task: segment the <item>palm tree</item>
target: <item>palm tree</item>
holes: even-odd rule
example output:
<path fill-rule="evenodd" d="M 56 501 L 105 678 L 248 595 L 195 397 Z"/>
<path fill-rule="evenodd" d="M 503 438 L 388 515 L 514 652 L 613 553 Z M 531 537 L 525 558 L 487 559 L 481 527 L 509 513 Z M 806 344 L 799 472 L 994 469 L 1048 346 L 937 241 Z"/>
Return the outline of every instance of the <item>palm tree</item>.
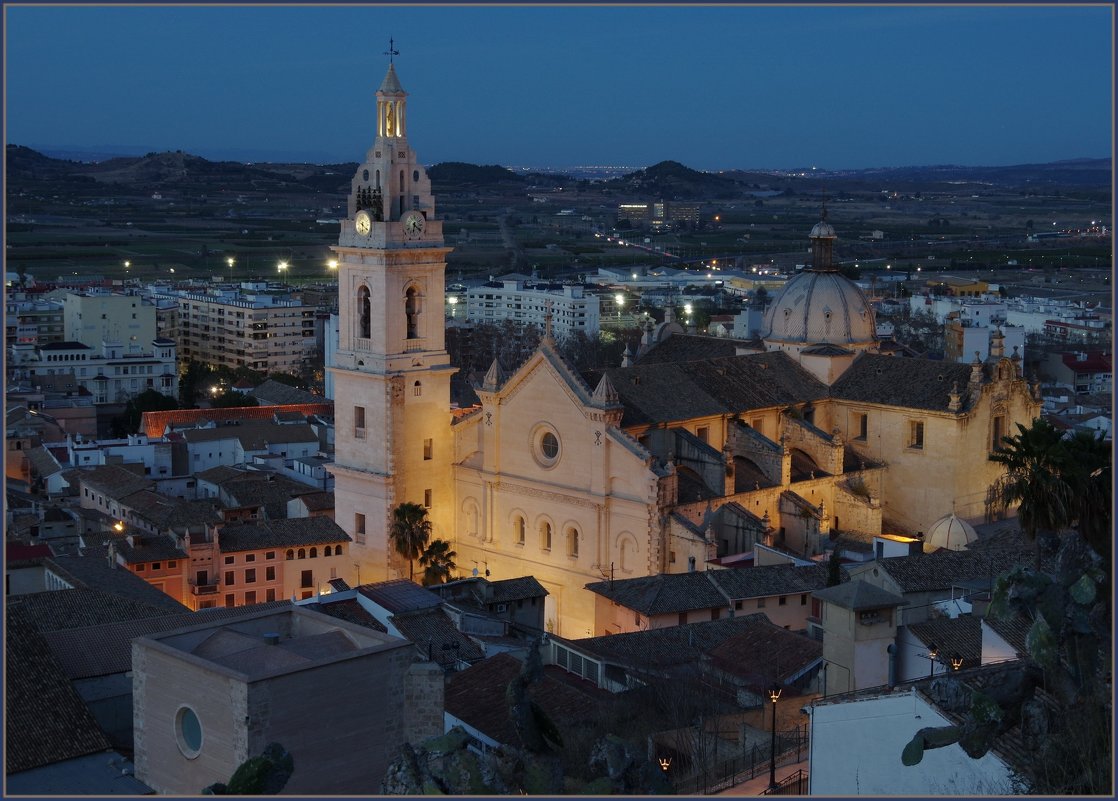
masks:
<path fill-rule="evenodd" d="M 1040 550 L 1036 535 L 1042 531 L 1056 532 L 1069 525 L 1074 518 L 1075 498 L 1066 477 L 1067 467 L 1067 449 L 1061 439 L 1061 433 L 1045 420 L 1038 419 L 1028 428 L 1018 423 L 1019 434 L 1005 437 L 1000 448 L 989 457 L 1006 467 L 1006 472 L 987 489 L 986 510 L 987 519 L 998 519 L 1016 504 L 1020 527 L 1035 549 L 1035 569 L 1040 572 Z"/>
<path fill-rule="evenodd" d="M 457 567 L 454 561 L 457 552 L 450 550 L 450 543 L 440 539 L 436 539 L 427 546 L 419 558 L 419 565 L 424 568 L 423 585 L 427 586 L 445 583 L 450 577 L 451 572 Z"/>
<path fill-rule="evenodd" d="M 409 561 L 409 578 L 414 580 L 414 561 L 422 554 L 430 539 L 432 525 L 427 516 L 427 509 L 420 504 L 405 502 L 394 508 L 389 534 L 389 539 L 395 551 Z"/>
<path fill-rule="evenodd" d="M 1090 432 L 1078 432 L 1074 437 L 1064 441 L 1068 456 L 1065 478 L 1071 488 L 1073 500 L 1072 511 L 1073 525 L 1090 545 L 1103 557 L 1105 563 L 1109 564 L 1112 547 L 1112 445 L 1102 437 Z"/>

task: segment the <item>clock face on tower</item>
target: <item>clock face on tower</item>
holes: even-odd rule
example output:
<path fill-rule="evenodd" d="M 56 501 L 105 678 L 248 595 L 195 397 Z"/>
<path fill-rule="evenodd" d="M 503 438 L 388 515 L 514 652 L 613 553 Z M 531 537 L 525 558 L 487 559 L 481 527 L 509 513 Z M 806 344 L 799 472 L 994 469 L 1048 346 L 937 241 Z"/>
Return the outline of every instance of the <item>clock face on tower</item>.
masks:
<path fill-rule="evenodd" d="M 357 233 L 363 236 L 368 234 L 371 229 L 371 218 L 368 212 L 364 211 L 357 212 L 355 219 L 355 228 Z"/>
<path fill-rule="evenodd" d="M 425 223 L 425 219 L 421 213 L 413 210 L 404 215 L 402 219 L 404 235 L 409 238 L 417 238 L 423 234 Z"/>

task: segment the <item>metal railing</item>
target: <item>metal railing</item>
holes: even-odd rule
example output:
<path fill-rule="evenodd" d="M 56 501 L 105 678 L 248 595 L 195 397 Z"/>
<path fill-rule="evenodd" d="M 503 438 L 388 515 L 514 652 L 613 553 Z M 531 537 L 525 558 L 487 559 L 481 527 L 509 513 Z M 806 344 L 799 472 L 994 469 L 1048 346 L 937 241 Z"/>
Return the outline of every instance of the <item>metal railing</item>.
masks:
<path fill-rule="evenodd" d="M 775 788 L 766 788 L 761 795 L 795 795 L 799 796 L 808 794 L 808 773 L 802 769 L 798 769 L 797 771 L 779 782 Z"/>
<path fill-rule="evenodd" d="M 739 756 L 697 769 L 693 774 L 674 783 L 675 794 L 684 795 L 714 794 L 770 772 L 770 748 L 754 745 Z M 802 760 L 807 753 L 808 735 L 806 730 L 795 729 L 777 733 L 775 766 L 794 764 Z"/>

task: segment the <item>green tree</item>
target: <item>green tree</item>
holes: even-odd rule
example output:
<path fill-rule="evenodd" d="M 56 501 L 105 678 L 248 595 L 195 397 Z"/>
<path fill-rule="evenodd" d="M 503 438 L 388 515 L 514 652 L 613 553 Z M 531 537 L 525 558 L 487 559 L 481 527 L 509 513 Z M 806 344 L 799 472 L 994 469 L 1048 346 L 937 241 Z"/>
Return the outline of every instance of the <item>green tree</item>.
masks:
<path fill-rule="evenodd" d="M 436 539 L 430 542 L 419 557 L 419 564 L 424 571 L 422 584 L 427 586 L 446 583 L 457 566 L 454 560 L 457 555 L 451 548 L 450 543 L 440 539 Z"/>
<path fill-rule="evenodd" d="M 211 399 L 211 408 L 217 408 L 257 407 L 259 403 L 257 399 L 235 390 L 230 389 Z"/>
<path fill-rule="evenodd" d="M 149 411 L 158 411 L 179 409 L 179 405 L 175 399 L 161 393 L 154 389 L 148 389 L 128 400 L 123 414 L 115 417 L 110 422 L 111 432 L 114 437 L 122 437 L 129 434 L 138 432 L 142 419 L 142 413 Z"/>
<path fill-rule="evenodd" d="M 409 562 L 409 578 L 414 580 L 414 563 L 428 546 L 432 528 L 426 508 L 416 503 L 406 502 L 396 507 L 393 511 L 389 534 L 389 540 L 395 551 Z"/>
<path fill-rule="evenodd" d="M 838 548 L 832 550 L 828 561 L 826 587 L 836 586 L 842 583 L 842 572 L 841 561 Z"/>
<path fill-rule="evenodd" d="M 294 770 L 293 758 L 282 745 L 273 742 L 268 745 L 260 756 L 252 757 L 241 764 L 232 775 L 228 784 L 216 783 L 203 789 L 202 793 L 206 795 L 249 795 L 278 794 L 282 791 Z"/>
<path fill-rule="evenodd" d="M 209 371 L 206 365 L 195 360 L 189 360 L 180 374 L 179 385 L 179 399 L 184 408 L 193 408 L 199 395 L 203 390 L 203 385 L 208 376 Z"/>
<path fill-rule="evenodd" d="M 1007 469 L 987 490 L 986 513 L 988 519 L 1000 519 L 1012 506 L 1017 506 L 1018 519 L 1022 530 L 1035 549 L 1035 571 L 1040 572 L 1041 553 L 1037 535 L 1042 532 L 1056 532 L 1072 523 L 1074 498 L 1064 474 L 1067 452 L 1058 430 L 1041 418 L 1028 427 L 1018 423 L 1019 434 L 1003 438 L 1003 444 L 989 457 Z"/>
<path fill-rule="evenodd" d="M 1070 487 L 1072 499 L 1072 524 L 1092 548 L 1102 556 L 1104 564 L 1110 564 L 1112 551 L 1112 502 L 1113 486 L 1112 463 L 1112 445 L 1102 437 L 1090 432 L 1079 432 L 1069 440 L 1063 441 L 1066 452 L 1064 477 Z"/>

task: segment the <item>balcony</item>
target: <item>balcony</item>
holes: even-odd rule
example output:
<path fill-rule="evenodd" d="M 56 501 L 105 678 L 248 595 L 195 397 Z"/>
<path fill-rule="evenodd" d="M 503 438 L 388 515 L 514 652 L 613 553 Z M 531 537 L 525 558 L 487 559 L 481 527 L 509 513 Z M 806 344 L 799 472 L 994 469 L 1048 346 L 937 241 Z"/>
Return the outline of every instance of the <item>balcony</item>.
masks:
<path fill-rule="evenodd" d="M 216 582 L 207 584 L 199 584 L 193 580 L 189 581 L 192 595 L 196 596 L 216 594 L 218 591 L 219 586 Z"/>

